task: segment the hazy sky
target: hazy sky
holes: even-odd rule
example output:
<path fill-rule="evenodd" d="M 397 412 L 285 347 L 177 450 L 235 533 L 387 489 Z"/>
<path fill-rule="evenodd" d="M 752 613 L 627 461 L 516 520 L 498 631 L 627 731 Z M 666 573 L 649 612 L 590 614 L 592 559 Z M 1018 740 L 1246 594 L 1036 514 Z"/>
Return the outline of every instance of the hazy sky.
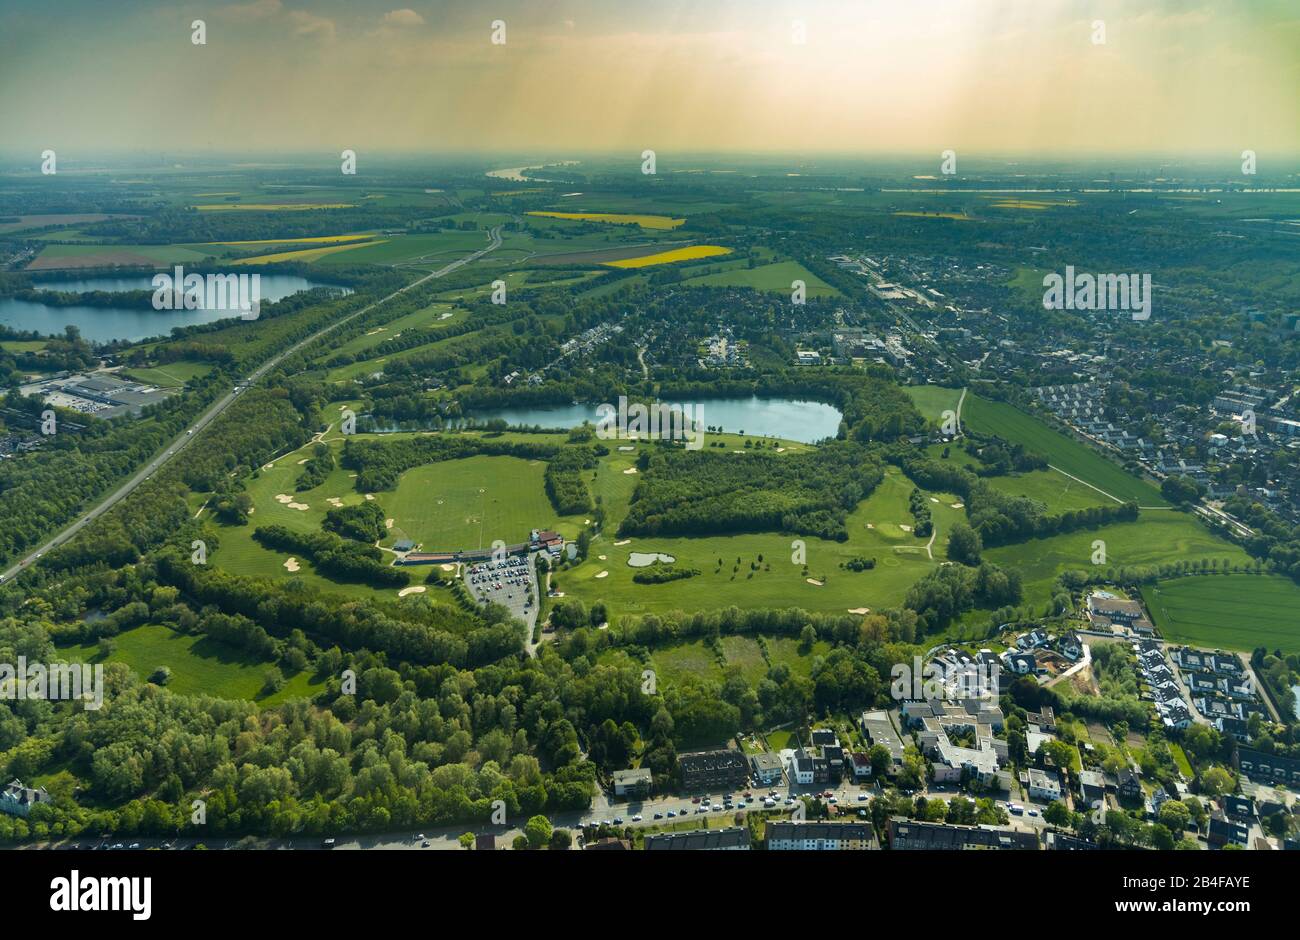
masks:
<path fill-rule="evenodd" d="M 66 159 L 79 150 L 447 151 L 500 149 L 542 155 L 609 149 L 893 152 L 944 149 L 1061 154 L 1103 152 L 1296 153 L 1300 148 L 1300 5 L 1293 0 L 1199 3 L 1194 0 L 804 0 L 473 0 L 469 2 L 338 0 L 181 0 L 0 0 L 0 149 L 55 148 Z M 191 21 L 206 21 L 207 45 L 191 44 Z M 506 21 L 505 45 L 490 42 L 494 19 Z M 1104 20 L 1105 43 L 1094 43 L 1094 20 Z M 800 20 L 807 41 L 796 43 Z"/>

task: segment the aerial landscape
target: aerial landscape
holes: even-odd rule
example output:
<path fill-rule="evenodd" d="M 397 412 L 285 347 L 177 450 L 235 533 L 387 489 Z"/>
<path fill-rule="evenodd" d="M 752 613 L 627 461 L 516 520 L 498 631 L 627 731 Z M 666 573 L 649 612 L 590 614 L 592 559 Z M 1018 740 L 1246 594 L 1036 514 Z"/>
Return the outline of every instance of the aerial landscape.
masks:
<path fill-rule="evenodd" d="M 1230 853 L 1300 850 L 1300 13 L 1287 2 L 692 3 L 387 4 L 252 2 L 165 4 L 0 4 L 0 775 L 0 848 L 51 861 L 50 910 L 106 910 L 86 871 L 163 877 L 162 859 L 313 849 L 270 871 L 413 852 L 530 852 L 530 878 L 551 851 L 951 852 L 1124 850 L 1125 874 L 1197 871 L 1200 889 L 1179 895 L 1093 862 L 1090 887 L 1111 910 L 1252 911 Z M 120 907 L 150 918 L 147 890 Z M 1053 877 L 1055 854 L 1025 874 Z"/>

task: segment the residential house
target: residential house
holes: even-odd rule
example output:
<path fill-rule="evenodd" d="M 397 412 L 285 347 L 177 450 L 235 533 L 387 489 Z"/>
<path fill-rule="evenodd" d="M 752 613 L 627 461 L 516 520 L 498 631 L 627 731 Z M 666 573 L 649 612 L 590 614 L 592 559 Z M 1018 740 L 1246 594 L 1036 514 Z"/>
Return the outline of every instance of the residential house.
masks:
<path fill-rule="evenodd" d="M 698 792 L 743 785 L 749 779 L 750 765 L 741 752 L 734 749 L 717 749 L 694 752 L 689 752 L 678 755 L 678 765 L 681 776 L 683 789 L 689 792 Z"/>
<path fill-rule="evenodd" d="M 8 784 L 4 790 L 0 792 L 0 811 L 13 815 L 23 817 L 28 817 L 33 806 L 39 803 L 49 803 L 52 799 L 44 787 L 32 788 L 24 786 L 19 779 L 15 779 Z"/>
<path fill-rule="evenodd" d="M 800 850 L 823 851 L 865 850 L 877 848 L 870 823 L 838 822 L 810 822 L 778 821 L 766 825 L 766 845 L 769 850 Z"/>
<path fill-rule="evenodd" d="M 652 787 L 652 773 L 647 767 L 613 771 L 612 776 L 615 795 L 631 798 L 638 798 L 643 799 L 649 795 Z"/>
<path fill-rule="evenodd" d="M 779 756 L 769 752 L 750 755 L 750 761 L 753 777 L 761 784 L 769 786 L 781 782 L 783 775 L 783 765 Z"/>
<path fill-rule="evenodd" d="M 645 836 L 644 846 L 647 851 L 679 850 L 750 850 L 751 846 L 748 829 L 741 827 L 729 827 L 729 828 L 668 833 Z"/>
<path fill-rule="evenodd" d="M 1026 832 L 1009 827 L 991 826 L 963 826 L 917 821 L 895 816 L 889 820 L 889 842 L 891 850 L 1039 850 L 1038 837 L 1032 832 Z"/>

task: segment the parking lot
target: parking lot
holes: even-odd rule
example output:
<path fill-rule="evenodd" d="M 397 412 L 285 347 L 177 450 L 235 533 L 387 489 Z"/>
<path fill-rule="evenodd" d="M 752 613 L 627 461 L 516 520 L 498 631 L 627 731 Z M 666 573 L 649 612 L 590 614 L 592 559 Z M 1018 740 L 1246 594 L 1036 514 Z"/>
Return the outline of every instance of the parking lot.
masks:
<path fill-rule="evenodd" d="M 532 555 L 509 557 L 499 562 L 488 561 L 468 566 L 464 574 L 465 583 L 474 599 L 481 603 L 493 602 L 507 607 L 515 617 L 525 622 L 531 632 L 536 619 L 538 603 Z"/>

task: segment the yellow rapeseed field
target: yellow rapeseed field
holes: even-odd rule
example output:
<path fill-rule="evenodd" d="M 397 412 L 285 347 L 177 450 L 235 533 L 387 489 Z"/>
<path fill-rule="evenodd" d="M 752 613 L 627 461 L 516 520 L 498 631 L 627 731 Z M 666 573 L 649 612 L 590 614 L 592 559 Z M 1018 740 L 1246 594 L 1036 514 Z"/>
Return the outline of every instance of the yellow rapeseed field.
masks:
<path fill-rule="evenodd" d="M 618 268 L 634 268 L 706 258 L 730 254 L 732 250 L 726 247 L 707 245 L 699 245 L 680 248 L 644 256 L 609 262 L 605 262 L 606 266 Z"/>

